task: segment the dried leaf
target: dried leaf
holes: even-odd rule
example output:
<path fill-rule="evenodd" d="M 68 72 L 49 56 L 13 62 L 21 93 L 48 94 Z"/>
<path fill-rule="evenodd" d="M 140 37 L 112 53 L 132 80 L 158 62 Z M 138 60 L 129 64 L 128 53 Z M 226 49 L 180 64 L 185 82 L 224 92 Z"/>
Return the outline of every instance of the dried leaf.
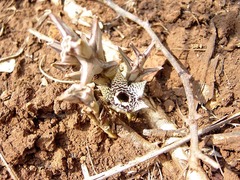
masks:
<path fill-rule="evenodd" d="M 9 61 L 5 61 L 0 63 L 0 72 L 6 72 L 10 73 L 13 72 L 15 65 L 15 59 L 10 59 Z"/>

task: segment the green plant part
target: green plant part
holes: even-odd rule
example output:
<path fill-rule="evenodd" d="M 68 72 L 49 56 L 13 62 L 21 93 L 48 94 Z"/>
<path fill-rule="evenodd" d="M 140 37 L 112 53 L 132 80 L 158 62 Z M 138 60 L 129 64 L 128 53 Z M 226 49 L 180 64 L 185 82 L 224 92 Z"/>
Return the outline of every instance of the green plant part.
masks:
<path fill-rule="evenodd" d="M 119 70 L 117 72 L 111 83 L 111 87 L 105 86 L 99 86 L 99 88 L 106 102 L 109 102 L 111 108 L 118 112 L 125 113 L 132 113 L 144 108 L 149 108 L 141 98 L 143 97 L 146 81 L 130 83 L 130 86 L 127 81 Z"/>

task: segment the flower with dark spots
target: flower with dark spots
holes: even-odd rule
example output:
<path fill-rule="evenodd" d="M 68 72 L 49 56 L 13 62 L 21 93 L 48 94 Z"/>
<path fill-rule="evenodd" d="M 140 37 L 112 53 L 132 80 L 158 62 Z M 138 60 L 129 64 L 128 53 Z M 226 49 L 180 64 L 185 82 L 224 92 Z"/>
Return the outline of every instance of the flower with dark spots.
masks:
<path fill-rule="evenodd" d="M 141 98 L 143 97 L 146 81 L 131 83 L 130 85 L 119 70 L 112 81 L 111 86 L 112 87 L 104 86 L 99 86 L 100 89 L 103 96 L 106 101 L 110 103 L 112 108 L 118 112 L 127 113 L 135 112 L 139 110 L 144 108 L 148 108 L 148 107 Z"/>

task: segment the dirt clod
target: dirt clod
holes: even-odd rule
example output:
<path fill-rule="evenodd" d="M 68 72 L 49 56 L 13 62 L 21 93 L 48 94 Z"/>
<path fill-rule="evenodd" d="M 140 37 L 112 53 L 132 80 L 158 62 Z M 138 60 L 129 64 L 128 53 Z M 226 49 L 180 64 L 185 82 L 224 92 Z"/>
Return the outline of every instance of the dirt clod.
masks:
<path fill-rule="evenodd" d="M 39 60 L 46 56 L 42 68 L 48 74 L 59 79 L 64 79 L 64 72 L 51 66 L 52 63 L 60 62 L 60 55 L 42 41 L 29 34 L 28 29 L 34 28 L 39 18 L 46 9 L 51 9 L 52 13 L 62 18 L 64 22 L 75 30 L 90 34 L 90 29 L 79 24 L 73 24 L 61 6 L 54 5 L 49 1 L 4 1 L 0 2 L 0 30 L 4 31 L 0 34 L 0 58 L 7 57 L 17 52 L 27 37 L 30 36 L 30 40 L 27 44 L 22 54 L 16 58 L 16 65 L 13 73 L 0 72 L 0 147 L 6 160 L 13 167 L 20 179 L 35 179 L 39 177 L 43 179 L 83 179 L 81 164 L 85 163 L 91 175 L 105 171 L 119 164 L 124 164 L 133 159 L 146 153 L 139 144 L 120 137 L 115 140 L 111 139 L 99 128 L 92 122 L 82 110 L 82 105 L 61 101 L 57 99 L 70 85 L 55 82 L 45 77 L 39 70 Z M 181 66 L 185 68 L 191 76 L 192 88 L 201 94 L 203 89 L 199 81 L 203 62 L 205 62 L 204 55 L 208 48 L 209 39 L 212 35 L 211 22 L 215 24 L 217 33 L 212 56 L 209 60 L 209 64 L 218 56 L 218 62 L 210 80 L 213 88 L 211 100 L 217 104 L 213 109 L 205 104 L 196 104 L 196 109 L 202 118 L 198 120 L 199 128 L 205 127 L 218 118 L 238 112 L 240 107 L 240 53 L 239 42 L 240 30 L 239 1 L 228 0 L 224 1 L 200 0 L 196 1 L 188 0 L 173 1 L 169 0 L 159 0 L 126 1 L 133 6 L 127 6 L 125 0 L 113 0 L 122 7 L 128 7 L 132 13 L 149 22 L 151 27 L 163 43 L 178 60 Z M 184 87 L 177 73 L 160 50 L 153 48 L 145 64 L 147 68 L 154 68 L 162 66 L 163 68 L 146 86 L 145 93 L 158 105 L 163 105 L 168 116 L 178 122 L 178 126 L 184 126 L 184 122 L 179 116 L 176 105 L 184 115 L 188 112 Z M 116 45 L 124 49 L 129 57 L 137 58 L 129 47 L 129 43 L 133 43 L 143 53 L 152 41 L 147 32 L 138 25 L 125 18 L 116 18 L 117 14 L 109 8 L 96 1 L 76 0 L 76 3 L 92 11 L 103 24 L 110 24 L 109 29 L 102 35 L 108 38 Z M 154 176 L 157 180 L 162 175 L 164 179 L 177 179 L 183 174 L 175 169 L 177 169 L 170 156 L 166 153 L 162 156 L 134 167 L 114 176 L 108 179 L 147 179 Z M 222 157 L 218 158 L 224 174 L 224 178 L 219 170 L 214 170 L 207 165 L 203 165 L 210 179 L 240 179 L 240 157 L 238 136 L 234 136 L 230 141 L 221 140 L 215 149 Z M 146 120 L 136 114 L 136 118 L 130 121 L 122 114 L 123 120 L 135 131 L 142 136 L 142 130 L 146 128 Z M 209 133 L 219 135 L 239 131 L 239 118 L 236 121 Z M 59 33 L 57 34 L 49 18 L 37 30 L 46 35 L 50 34 L 60 40 Z M 10 175 L 2 162 L 0 162 L 0 180 L 10 179 Z M 113 124 L 114 131 L 116 121 L 115 116 L 107 117 Z M 206 74 L 206 83 L 210 78 L 210 74 Z M 150 139 L 150 141 L 159 142 L 159 139 Z M 194 100 L 198 100 L 197 94 L 194 94 Z M 46 78 L 44 85 L 42 78 Z M 165 167 L 164 162 L 170 166 Z"/>
<path fill-rule="evenodd" d="M 55 140 L 56 134 L 58 131 L 55 126 L 55 128 L 49 129 L 46 130 L 40 137 L 37 141 L 37 143 L 36 143 L 39 148 L 44 151 L 54 151 L 56 147 Z"/>

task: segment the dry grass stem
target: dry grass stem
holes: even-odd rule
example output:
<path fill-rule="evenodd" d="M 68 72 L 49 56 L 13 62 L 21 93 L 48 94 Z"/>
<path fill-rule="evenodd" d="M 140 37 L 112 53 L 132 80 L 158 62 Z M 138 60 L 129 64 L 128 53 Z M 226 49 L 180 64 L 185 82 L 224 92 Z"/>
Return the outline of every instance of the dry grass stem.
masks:
<path fill-rule="evenodd" d="M 13 169 L 7 162 L 5 159 L 1 149 L 0 150 L 0 158 L 4 165 L 7 169 L 7 171 L 8 171 L 10 175 L 13 180 L 19 180 L 18 176 L 17 175 Z"/>
<path fill-rule="evenodd" d="M 15 54 L 11 55 L 6 57 L 0 58 L 0 63 L 6 61 L 10 60 L 11 59 L 15 58 L 21 55 L 23 52 L 26 46 L 29 39 L 28 37 L 27 37 L 24 42 L 23 44 Z"/>
<path fill-rule="evenodd" d="M 87 151 L 88 153 L 87 152 L 88 158 L 92 167 L 93 172 L 96 174 L 97 174 L 96 170 L 95 170 L 94 166 L 91 155 L 89 148 L 89 146 L 86 146 Z"/>
<path fill-rule="evenodd" d="M 8 61 L 9 60 L 15 58 L 19 56 L 23 53 L 25 48 L 27 45 L 29 41 L 29 38 L 31 37 L 27 36 L 24 41 L 22 45 L 16 53 L 12 55 L 6 57 L 0 58 L 0 62 Z M 46 10 L 44 14 L 40 17 L 35 27 L 36 29 L 40 27 L 41 25 L 45 20 L 51 11 L 50 10 Z"/>

